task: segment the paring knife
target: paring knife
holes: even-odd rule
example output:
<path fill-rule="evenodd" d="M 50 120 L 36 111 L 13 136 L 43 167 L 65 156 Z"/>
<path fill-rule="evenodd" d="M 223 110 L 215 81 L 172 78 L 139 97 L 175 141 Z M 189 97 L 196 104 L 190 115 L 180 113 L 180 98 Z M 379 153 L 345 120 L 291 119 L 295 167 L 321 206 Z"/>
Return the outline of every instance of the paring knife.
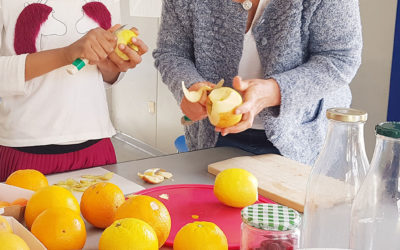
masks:
<path fill-rule="evenodd" d="M 66 69 L 69 74 L 73 75 L 75 74 L 88 64 L 88 60 L 86 59 L 78 58 Z M 114 30 L 114 34 L 115 34 L 119 31 L 125 28 L 126 27 L 126 23 L 125 25 L 123 25 L 115 31 Z"/>

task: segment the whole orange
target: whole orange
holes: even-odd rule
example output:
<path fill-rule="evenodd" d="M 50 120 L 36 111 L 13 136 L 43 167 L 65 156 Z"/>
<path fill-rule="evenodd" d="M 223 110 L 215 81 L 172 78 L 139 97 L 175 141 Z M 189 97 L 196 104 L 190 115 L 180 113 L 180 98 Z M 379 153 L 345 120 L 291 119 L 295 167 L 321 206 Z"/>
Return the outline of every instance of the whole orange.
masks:
<path fill-rule="evenodd" d="M 90 223 L 94 226 L 100 228 L 105 228 L 109 226 L 114 222 L 115 218 L 115 214 L 118 208 L 125 202 L 125 198 L 123 193 L 119 187 L 114 184 L 110 183 L 99 183 L 89 187 L 83 194 L 80 205 L 81 212 L 84 218 Z"/>
<path fill-rule="evenodd" d="M 1 242 L 0 246 L 0 250 L 27 250 L 31 249 L 29 247 L 23 239 L 17 235 L 9 232 L 0 232 L 0 242 Z"/>
<path fill-rule="evenodd" d="M 152 197 L 144 195 L 139 195 L 132 197 L 124 203 L 117 209 L 116 216 L 116 220 L 126 218 L 134 218 L 142 220 L 150 225 L 155 231 L 158 238 L 159 248 L 164 244 L 168 237 L 171 229 L 171 220 L 170 215 L 167 209 L 163 203 Z"/>
<path fill-rule="evenodd" d="M 119 220 L 115 221 L 111 226 L 104 230 L 99 241 L 98 249 L 101 250 L 155 250 L 159 249 L 157 236 L 153 228 L 144 221 L 132 218 L 126 218 Z"/>
<path fill-rule="evenodd" d="M 59 207 L 54 207 L 46 210 L 37 217 L 32 226 L 31 232 L 45 245 L 48 250 L 68 250 L 75 249 L 73 250 L 81 249 L 84 247 L 86 240 L 86 229 L 83 221 L 79 214 L 69 208 Z"/>
<path fill-rule="evenodd" d="M 218 226 L 213 223 L 209 222 L 203 222 L 195 221 L 197 222 L 190 223 L 181 228 L 178 232 L 174 240 L 173 247 L 174 250 L 228 250 L 228 246 L 227 239 L 224 233 Z"/>
<path fill-rule="evenodd" d="M 63 207 L 68 208 L 72 210 L 79 215 L 80 211 L 79 203 L 78 202 L 71 192 L 64 188 L 57 186 L 49 186 L 45 187 L 34 193 L 28 202 L 25 211 L 25 222 L 29 229 L 32 225 L 37 216 L 46 209 L 54 207 Z"/>
<path fill-rule="evenodd" d="M 31 190 L 35 191 L 41 188 L 48 186 L 48 181 L 46 177 L 40 172 L 36 170 L 30 169 L 26 169 L 22 170 L 18 170 L 12 173 L 7 179 L 5 183 L 9 185 L 11 185 Z"/>

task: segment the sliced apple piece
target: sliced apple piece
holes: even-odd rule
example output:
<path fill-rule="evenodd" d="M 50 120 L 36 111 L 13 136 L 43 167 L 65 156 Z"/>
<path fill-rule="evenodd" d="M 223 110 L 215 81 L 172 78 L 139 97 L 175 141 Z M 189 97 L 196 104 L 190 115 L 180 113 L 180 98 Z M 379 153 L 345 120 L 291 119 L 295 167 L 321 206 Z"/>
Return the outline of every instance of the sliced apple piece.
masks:
<path fill-rule="evenodd" d="M 143 180 L 146 182 L 153 184 L 158 184 L 164 181 L 164 177 L 157 175 L 152 176 L 150 175 L 146 175 L 138 173 L 138 176 Z"/>
<path fill-rule="evenodd" d="M 163 176 L 164 178 L 169 179 L 173 177 L 173 174 L 162 169 L 160 169 L 157 173 L 157 175 Z"/>
<path fill-rule="evenodd" d="M 167 194 L 162 194 L 158 196 L 162 199 L 169 200 L 169 195 Z"/>
<path fill-rule="evenodd" d="M 156 175 L 159 170 L 160 172 L 160 168 L 150 168 L 152 169 L 148 169 L 144 171 L 144 175 L 154 176 Z"/>

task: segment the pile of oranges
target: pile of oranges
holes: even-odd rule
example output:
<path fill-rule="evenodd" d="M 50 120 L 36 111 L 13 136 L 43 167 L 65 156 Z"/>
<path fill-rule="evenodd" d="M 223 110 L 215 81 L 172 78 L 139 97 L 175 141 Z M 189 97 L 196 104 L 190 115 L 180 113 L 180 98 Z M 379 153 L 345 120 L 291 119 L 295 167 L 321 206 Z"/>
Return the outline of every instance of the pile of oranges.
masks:
<path fill-rule="evenodd" d="M 124 195 L 119 187 L 111 183 L 96 183 L 84 191 L 80 204 L 70 191 L 60 186 L 49 186 L 46 177 L 36 170 L 19 170 L 11 175 L 5 183 L 36 191 L 26 205 L 25 214 L 25 221 L 27 226 L 31 231 L 49 250 L 82 249 L 86 241 L 86 228 L 83 218 L 93 226 L 104 230 L 101 236 L 98 247 L 101 250 L 109 250 L 116 249 L 120 250 L 131 249 L 154 250 L 158 249 L 166 242 L 171 230 L 171 216 L 163 203 L 152 197 L 144 195 L 135 195 L 126 200 Z M 228 246 L 226 237 L 221 229 L 216 225 L 210 222 L 194 222 L 186 225 L 178 232 L 174 240 L 174 250 L 200 250 L 204 249 L 227 250 Z"/>

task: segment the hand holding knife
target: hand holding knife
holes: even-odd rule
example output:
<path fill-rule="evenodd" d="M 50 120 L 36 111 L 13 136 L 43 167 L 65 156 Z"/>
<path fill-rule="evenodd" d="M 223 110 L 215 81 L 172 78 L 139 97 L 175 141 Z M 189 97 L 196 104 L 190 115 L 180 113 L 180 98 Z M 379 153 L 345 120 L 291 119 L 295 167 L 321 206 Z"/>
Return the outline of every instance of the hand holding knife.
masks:
<path fill-rule="evenodd" d="M 78 58 L 66 69 L 69 74 L 73 75 L 75 74 L 87 65 L 90 62 L 86 59 L 82 58 Z M 119 31 L 125 28 L 127 26 L 125 25 L 127 24 L 123 25 L 113 32 L 113 34 L 115 34 Z"/>

